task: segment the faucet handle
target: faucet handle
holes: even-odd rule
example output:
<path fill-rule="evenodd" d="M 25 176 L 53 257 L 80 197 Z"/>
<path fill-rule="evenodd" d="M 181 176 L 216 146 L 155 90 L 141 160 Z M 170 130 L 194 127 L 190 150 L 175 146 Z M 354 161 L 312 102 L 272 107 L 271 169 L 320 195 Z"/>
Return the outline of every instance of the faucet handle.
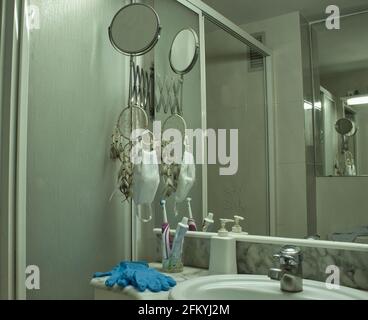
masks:
<path fill-rule="evenodd" d="M 302 277 L 303 275 L 302 264 L 303 256 L 300 248 L 293 246 L 285 246 L 276 254 L 272 256 L 279 261 L 280 265 L 279 269 L 271 268 L 269 271 L 269 278 L 276 280 L 280 280 L 280 286 L 282 291 L 291 292 L 299 292 L 303 290 L 303 281 Z"/>
<path fill-rule="evenodd" d="M 293 256 L 288 255 L 284 255 L 280 258 L 283 259 L 282 263 L 290 266 L 295 266 L 299 264 L 299 260 L 297 260 L 297 258 Z"/>
<path fill-rule="evenodd" d="M 295 266 L 301 263 L 303 259 L 303 256 L 301 251 L 300 248 L 293 246 L 284 246 L 280 251 L 279 253 L 274 255 L 273 258 L 279 260 L 280 264 L 284 265 Z"/>
<path fill-rule="evenodd" d="M 273 257 L 274 259 L 279 261 L 281 258 L 281 254 L 274 254 Z"/>
<path fill-rule="evenodd" d="M 273 258 L 278 261 L 281 265 L 285 265 L 294 266 L 298 264 L 298 261 L 292 256 L 279 254 L 275 254 L 274 256 L 273 254 Z"/>

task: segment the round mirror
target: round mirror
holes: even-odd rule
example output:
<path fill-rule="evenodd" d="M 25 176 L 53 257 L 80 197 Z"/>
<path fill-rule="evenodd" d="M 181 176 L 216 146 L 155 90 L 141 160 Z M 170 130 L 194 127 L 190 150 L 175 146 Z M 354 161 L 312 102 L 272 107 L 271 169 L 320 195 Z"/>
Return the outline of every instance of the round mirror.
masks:
<path fill-rule="evenodd" d="M 347 118 L 341 118 L 336 122 L 335 127 L 336 131 L 340 134 L 346 136 L 352 136 L 356 134 L 357 130 L 356 126 L 355 126 L 354 122 Z"/>
<path fill-rule="evenodd" d="M 191 71 L 195 65 L 197 61 L 199 53 L 199 42 L 198 37 L 196 33 L 193 29 L 184 29 L 179 32 L 175 37 L 172 44 L 170 52 L 170 64 L 173 71 L 178 74 L 183 75 Z"/>
<path fill-rule="evenodd" d="M 160 21 L 156 11 L 151 7 L 147 5 L 139 3 L 134 3 L 126 6 L 119 10 L 117 14 L 115 15 L 109 28 L 109 34 L 110 40 L 114 47 L 121 53 L 128 55 L 134 55 L 136 56 L 145 54 L 153 48 L 159 39 L 161 30 Z"/>

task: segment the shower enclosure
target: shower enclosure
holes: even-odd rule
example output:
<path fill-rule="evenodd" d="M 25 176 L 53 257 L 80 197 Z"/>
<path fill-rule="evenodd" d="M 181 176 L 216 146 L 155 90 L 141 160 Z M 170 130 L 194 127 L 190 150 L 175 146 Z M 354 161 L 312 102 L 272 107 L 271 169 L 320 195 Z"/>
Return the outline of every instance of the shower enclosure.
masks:
<path fill-rule="evenodd" d="M 1 1 L 2 18 L 7 9 L 6 21 L 1 20 L 1 63 L 12 62 L 2 75 L 1 164 L 1 203 L 0 274 L 1 298 L 38 299 L 84 299 L 93 298 L 89 280 L 92 273 L 99 270 L 107 270 L 122 259 L 152 259 L 155 239 L 152 229 L 162 223 L 160 208 L 155 205 L 153 224 L 142 225 L 133 214 L 135 208 L 116 197 L 109 199 L 116 187 L 116 166 L 109 158 L 111 134 L 115 120 L 127 100 L 129 59 L 116 52 L 110 44 L 106 29 L 115 13 L 128 1 L 116 0 L 104 0 L 10 1 Z M 184 94 L 184 115 L 190 129 L 239 129 L 239 169 L 236 175 L 227 177 L 218 176 L 218 165 L 197 164 L 197 182 L 192 192 L 194 214 L 199 226 L 209 211 L 214 211 L 216 219 L 245 214 L 246 225 L 250 232 L 265 235 L 274 235 L 275 184 L 271 52 L 261 43 L 208 6 L 197 0 L 156 0 L 143 2 L 152 5 L 159 14 L 163 28 L 161 38 L 153 52 L 143 63 L 154 63 L 156 81 L 170 72 L 168 52 L 172 39 L 181 28 L 192 28 L 198 34 L 200 43 L 200 57 L 195 67 L 185 79 Z M 41 275 L 41 290 L 27 290 L 24 286 L 25 268 L 29 265 L 39 266 Z M 257 57 L 263 68 L 252 69 L 252 57 Z M 166 116 L 159 112 L 154 119 L 163 120 Z M 203 143 L 203 151 L 207 151 L 207 143 Z"/>

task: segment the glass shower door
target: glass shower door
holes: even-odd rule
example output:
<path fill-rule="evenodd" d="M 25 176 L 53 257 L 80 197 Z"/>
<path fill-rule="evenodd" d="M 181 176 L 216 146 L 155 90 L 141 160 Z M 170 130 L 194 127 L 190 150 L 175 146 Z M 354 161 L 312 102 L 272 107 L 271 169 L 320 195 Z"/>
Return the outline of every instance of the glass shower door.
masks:
<path fill-rule="evenodd" d="M 27 299 L 93 299 L 93 290 L 89 284 L 90 276 L 97 271 L 108 270 L 122 260 L 130 258 L 131 237 L 130 204 L 116 195 L 110 202 L 110 197 L 117 187 L 117 164 L 110 159 L 111 134 L 121 110 L 127 105 L 127 78 L 129 67 L 129 58 L 117 52 L 109 41 L 108 28 L 116 12 L 129 2 L 118 0 L 58 0 L 52 1 L 32 0 L 32 5 L 38 10 L 40 21 L 30 31 L 29 93 L 28 98 L 27 209 L 27 265 L 38 265 L 42 277 L 41 290 L 28 291 Z"/>
<path fill-rule="evenodd" d="M 267 127 L 265 65 L 265 58 L 245 44 L 211 22 L 206 20 L 205 25 L 206 35 L 206 74 L 207 96 L 207 128 L 217 131 L 217 148 L 230 157 L 230 130 L 236 130 L 238 134 L 238 143 L 233 141 L 239 154 L 233 151 L 233 164 L 209 164 L 208 169 L 208 210 L 214 212 L 217 218 L 224 218 L 233 219 L 236 214 L 245 218 L 243 231 L 258 235 L 270 235 L 270 224 L 268 204 L 268 164 L 267 141 Z M 221 145 L 219 132 L 222 128 L 227 130 L 226 145 Z M 231 166 L 238 169 L 228 175 L 222 175 L 220 168 Z"/>

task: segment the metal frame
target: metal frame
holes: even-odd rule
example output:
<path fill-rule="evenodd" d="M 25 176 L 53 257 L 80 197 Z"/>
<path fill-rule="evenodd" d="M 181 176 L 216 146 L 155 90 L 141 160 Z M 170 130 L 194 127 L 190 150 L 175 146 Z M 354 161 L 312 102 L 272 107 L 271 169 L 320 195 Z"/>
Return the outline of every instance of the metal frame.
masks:
<path fill-rule="evenodd" d="M 28 97 L 30 48 L 30 37 L 28 27 L 28 10 L 29 0 L 22 1 L 20 25 L 19 69 L 18 109 L 17 130 L 17 171 L 16 180 L 17 184 L 16 193 L 16 278 L 16 299 L 26 299 L 25 275 L 26 265 L 26 212 L 27 190 L 27 158 L 28 136 Z"/>
<path fill-rule="evenodd" d="M 204 15 L 200 15 L 200 49 L 201 87 L 201 120 L 202 130 L 207 128 L 207 95 L 206 91 L 207 87 L 206 72 L 206 63 L 205 40 L 205 19 Z M 208 166 L 204 165 L 202 168 L 202 207 L 203 221 L 207 217 L 208 209 Z M 208 143 L 207 139 L 204 139 L 204 143 L 202 143 L 202 155 L 204 155 L 204 163 L 208 163 L 208 155 L 206 151 L 208 150 Z"/>
<path fill-rule="evenodd" d="M 171 68 L 175 73 L 180 75 L 182 76 L 188 73 L 193 69 L 197 62 L 199 57 L 199 53 L 200 49 L 199 40 L 197 33 L 191 28 L 187 28 L 179 31 L 174 38 L 173 42 L 172 43 L 169 55 L 169 60 Z M 183 32 L 184 31 L 189 31 L 192 33 L 193 37 L 195 40 L 195 51 L 190 64 L 189 63 L 188 67 L 181 71 L 176 69 L 173 64 L 172 61 L 172 52 L 174 44 L 179 34 Z"/>
<path fill-rule="evenodd" d="M 322 240 L 301 239 L 293 238 L 273 237 L 250 235 L 241 235 L 233 234 L 233 236 L 237 242 L 241 242 L 263 244 L 270 244 L 283 246 L 284 245 L 292 245 L 304 247 L 317 248 L 321 248 L 335 250 L 347 250 L 357 252 L 361 252 L 368 253 L 368 245 L 364 244 L 344 242 L 338 242 Z M 209 239 L 217 235 L 217 233 L 205 232 L 197 232 L 187 231 L 186 237 L 192 238 Z M 158 235 L 162 233 L 162 229 L 158 228 L 153 230 L 154 233 Z M 175 235 L 176 231 L 171 229 L 170 235 Z"/>
<path fill-rule="evenodd" d="M 28 95 L 26 85 L 28 81 L 27 73 L 28 67 L 28 62 L 24 54 L 28 45 L 24 31 L 26 27 L 25 11 L 28 1 L 13 0 L 15 1 L 3 0 L 1 4 L 1 30 L 0 61 L 2 73 L 0 78 L 1 112 L 1 173 L 0 242 L 0 299 L 25 299 L 26 295 L 25 283 L 26 255 L 26 214 L 25 210 L 26 198 L 26 151 L 27 145 L 25 140 L 27 133 L 27 115 L 26 111 Z"/>
<path fill-rule="evenodd" d="M 130 56 L 141 56 L 147 53 L 153 49 L 157 43 L 159 41 L 162 28 L 161 25 L 159 17 L 157 13 L 151 6 L 141 3 L 135 3 L 133 2 L 123 7 L 117 12 L 113 18 L 111 23 L 108 29 L 108 33 L 110 41 L 114 48 L 119 52 L 125 55 Z M 112 27 L 115 20 L 120 13 L 124 10 L 132 6 L 142 6 L 150 9 L 155 15 L 157 23 L 157 29 L 154 37 L 150 43 L 139 51 L 124 51 L 120 48 L 116 44 L 113 39 L 112 32 Z"/>
<path fill-rule="evenodd" d="M 265 56 L 271 56 L 272 51 L 238 26 L 222 15 L 215 10 L 211 7 L 199 0 L 185 0 L 185 2 L 188 2 L 201 11 L 204 16 L 209 20 L 238 39 L 242 42 L 246 44 Z M 175 0 L 180 2 L 182 0 Z"/>
<path fill-rule="evenodd" d="M 363 11 L 359 11 L 354 13 L 343 15 L 340 16 L 340 19 L 349 17 L 363 14 L 368 14 L 368 10 L 361 10 Z M 309 22 L 309 25 L 312 26 L 312 25 L 321 23 L 326 21 L 328 19 L 326 18 L 324 19 L 322 19 Z"/>
<path fill-rule="evenodd" d="M 207 129 L 206 83 L 205 28 L 204 24 L 206 19 L 210 21 L 243 43 L 260 53 L 265 57 L 265 76 L 266 88 L 265 107 L 267 111 L 267 130 L 266 134 L 267 138 L 267 151 L 268 161 L 267 172 L 268 182 L 267 180 L 268 192 L 267 196 L 268 204 L 269 230 L 270 236 L 277 235 L 276 202 L 276 171 L 275 136 L 273 88 L 273 70 L 272 51 L 252 36 L 239 27 L 206 4 L 199 0 L 175 0 L 194 10 L 199 11 L 201 16 L 200 27 L 200 43 L 201 65 L 201 81 L 202 103 L 202 129 Z M 202 189 L 203 205 L 203 214 L 205 219 L 208 208 L 207 167 L 203 165 L 203 171 L 202 175 L 203 183 Z M 204 148 L 205 152 L 207 149 L 207 144 L 205 139 Z M 207 158 L 207 153 L 204 152 L 205 157 Z M 205 158 L 205 163 L 208 161 Z"/>
<path fill-rule="evenodd" d="M 270 236 L 277 236 L 277 222 L 276 209 L 277 205 L 276 182 L 277 182 L 276 175 L 276 129 L 275 120 L 276 118 L 274 104 L 274 90 L 273 67 L 273 63 L 272 56 L 265 56 L 265 62 L 266 100 L 265 107 L 267 112 L 266 116 L 267 130 L 266 134 L 267 138 L 267 148 L 266 153 L 268 157 L 268 204 L 269 226 L 269 230 Z"/>

